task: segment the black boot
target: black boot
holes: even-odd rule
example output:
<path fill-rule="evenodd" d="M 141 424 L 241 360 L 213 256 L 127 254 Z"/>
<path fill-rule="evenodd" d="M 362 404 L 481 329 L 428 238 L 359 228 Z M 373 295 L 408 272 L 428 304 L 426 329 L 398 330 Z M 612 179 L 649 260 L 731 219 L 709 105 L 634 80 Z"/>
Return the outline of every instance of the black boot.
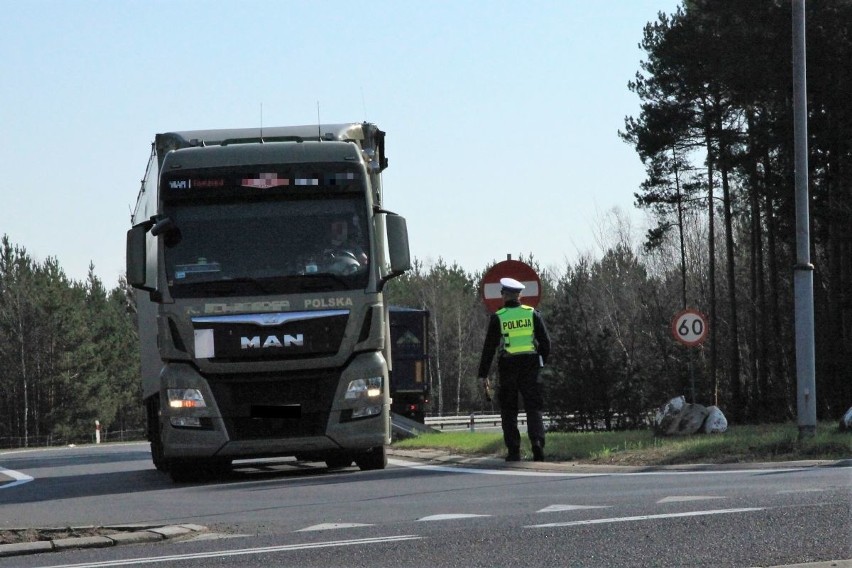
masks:
<path fill-rule="evenodd" d="M 532 443 L 533 461 L 544 461 L 543 445 L 539 442 Z"/>
<path fill-rule="evenodd" d="M 520 452 L 520 448 L 509 448 L 507 455 L 505 459 L 506 462 L 517 462 L 521 461 Z"/>

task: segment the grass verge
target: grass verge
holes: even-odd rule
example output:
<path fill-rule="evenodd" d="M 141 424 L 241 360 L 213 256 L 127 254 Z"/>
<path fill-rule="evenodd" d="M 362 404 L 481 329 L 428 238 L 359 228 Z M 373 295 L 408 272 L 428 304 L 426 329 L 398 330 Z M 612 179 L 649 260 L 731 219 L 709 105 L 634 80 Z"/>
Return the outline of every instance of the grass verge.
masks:
<path fill-rule="evenodd" d="M 639 430 L 614 432 L 548 433 L 546 443 L 547 459 L 551 461 L 574 461 L 579 463 L 642 466 L 702 463 L 737 463 L 812 460 L 835 460 L 852 458 L 852 434 L 838 431 L 837 423 L 824 422 L 818 425 L 815 437 L 799 440 L 796 423 L 732 426 L 723 434 L 682 437 L 657 437 L 651 430 Z M 472 433 L 465 431 L 433 433 L 395 442 L 393 447 L 403 449 L 429 448 L 445 450 L 459 454 L 502 455 L 505 451 L 501 433 Z M 529 459 L 530 453 L 529 442 L 524 438 L 522 451 Z"/>

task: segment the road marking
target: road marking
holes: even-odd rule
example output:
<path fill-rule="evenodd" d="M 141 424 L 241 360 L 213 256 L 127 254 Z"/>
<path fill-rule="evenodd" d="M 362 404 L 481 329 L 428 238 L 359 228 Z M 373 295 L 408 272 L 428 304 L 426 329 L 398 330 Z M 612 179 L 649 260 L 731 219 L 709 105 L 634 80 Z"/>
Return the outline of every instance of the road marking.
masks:
<path fill-rule="evenodd" d="M 718 499 L 723 499 L 727 497 L 721 496 L 670 496 L 665 498 L 664 498 L 657 501 L 657 504 L 669 503 L 684 502 Z"/>
<path fill-rule="evenodd" d="M 465 468 L 466 467 L 427 465 L 400 460 L 390 459 L 388 463 L 397 466 L 427 471 L 445 472 L 475 474 L 513 476 L 546 477 L 600 477 L 607 474 L 584 474 L 570 473 L 548 472 L 520 470 Z"/>
<path fill-rule="evenodd" d="M 488 517 L 491 515 L 471 514 L 439 514 L 425 517 L 418 519 L 418 522 L 442 521 L 447 520 L 464 519 L 471 518 L 484 517 Z"/>
<path fill-rule="evenodd" d="M 97 568 L 117 566 L 124 566 L 192 560 L 263 554 L 324 548 L 387 543 L 422 539 L 423 537 L 416 535 L 399 535 L 393 536 L 299 544 L 231 550 L 212 551 L 208 552 L 129 559 L 121 559 L 89 563 L 69 564 L 46 566 L 42 568 Z"/>
<path fill-rule="evenodd" d="M 35 479 L 28 475 L 12 470 L 7 469 L 0 467 L 0 474 L 4 475 L 13 479 L 13 482 L 5 484 L 0 484 L 0 489 L 6 489 L 33 481 Z"/>
<path fill-rule="evenodd" d="M 681 513 L 649 515 L 626 517 L 595 519 L 533 525 L 529 525 L 524 528 L 543 528 L 562 527 L 586 525 L 649 520 L 713 515 L 752 512 L 764 510 L 764 508 L 742 508 L 738 509 L 730 509 L 697 511 Z"/>
<path fill-rule="evenodd" d="M 814 469 L 811 467 L 775 468 L 756 469 L 698 470 L 670 470 L 618 472 L 584 473 L 554 472 L 548 472 L 532 470 L 472 468 L 467 467 L 426 465 L 421 463 L 395 459 L 389 459 L 388 463 L 396 466 L 427 471 L 448 472 L 472 474 L 515 476 L 579 478 L 631 476 L 664 476 L 707 475 L 754 474 L 772 473 L 774 474 L 800 472 Z"/>
<path fill-rule="evenodd" d="M 128 446 L 148 446 L 150 442 L 143 442 L 111 442 L 98 445 L 93 443 L 87 444 L 70 444 L 62 446 L 34 447 L 11 449 L 0 451 L 0 456 L 7 455 L 16 455 L 29 453 L 52 452 L 64 451 L 78 449 L 101 449 L 104 451 L 108 451 L 113 448 Z"/>
<path fill-rule="evenodd" d="M 537 511 L 537 513 L 544 513 L 565 511 L 580 510 L 597 509 L 604 508 L 608 508 L 611 506 L 595 506 L 573 505 L 562 505 L 558 504 L 549 506 Z"/>
<path fill-rule="evenodd" d="M 214 533 L 202 533 L 182 541 L 183 542 L 209 541 L 251 537 L 253 535 L 247 534 Z"/>
<path fill-rule="evenodd" d="M 326 530 L 330 530 L 346 528 L 353 528 L 369 526 L 375 526 L 370 524 L 356 523 L 324 523 L 315 525 L 314 525 L 294 532 L 302 532 Z"/>

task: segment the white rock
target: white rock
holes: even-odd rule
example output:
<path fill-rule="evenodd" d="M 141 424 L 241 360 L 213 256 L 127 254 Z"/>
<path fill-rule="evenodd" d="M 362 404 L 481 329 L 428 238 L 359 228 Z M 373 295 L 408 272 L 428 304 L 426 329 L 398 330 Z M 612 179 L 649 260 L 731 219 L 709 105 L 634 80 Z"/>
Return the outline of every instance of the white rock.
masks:
<path fill-rule="evenodd" d="M 704 422 L 702 429 L 703 432 L 708 434 L 723 433 L 727 430 L 728 423 L 726 417 L 717 406 L 711 406 L 707 408 L 708 412 L 708 415 Z"/>
<path fill-rule="evenodd" d="M 702 427 L 708 415 L 708 408 L 699 404 L 685 404 L 682 409 L 678 414 L 675 423 L 671 425 L 667 433 L 671 435 L 691 435 L 697 433 Z"/>
<path fill-rule="evenodd" d="M 684 396 L 680 396 L 671 399 L 667 404 L 666 407 L 671 413 L 677 413 L 683 410 L 683 409 L 686 404 L 685 398 Z"/>
<path fill-rule="evenodd" d="M 685 396 L 679 396 L 672 399 L 656 411 L 655 420 L 655 429 L 659 431 L 666 431 L 674 419 L 680 412 L 685 404 Z"/>
<path fill-rule="evenodd" d="M 843 431 L 852 432 L 852 407 L 850 407 L 841 419 L 840 422 L 840 430 Z"/>

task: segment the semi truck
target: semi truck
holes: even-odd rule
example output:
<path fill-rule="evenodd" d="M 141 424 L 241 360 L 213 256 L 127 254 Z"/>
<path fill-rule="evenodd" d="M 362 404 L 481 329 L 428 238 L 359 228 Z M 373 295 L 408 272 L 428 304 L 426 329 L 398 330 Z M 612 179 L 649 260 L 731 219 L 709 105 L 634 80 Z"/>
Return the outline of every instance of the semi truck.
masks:
<path fill-rule="evenodd" d="M 236 459 L 288 456 L 301 460 L 323 461 L 330 467 L 349 467 L 353 462 L 363 470 L 385 468 L 390 434 L 389 370 L 392 344 L 383 287 L 389 280 L 404 273 L 411 266 L 405 218 L 383 208 L 382 171 L 386 169 L 385 134 L 374 123 L 364 123 L 165 132 L 156 134 L 126 240 L 127 281 L 135 290 L 141 358 L 141 381 L 153 464 L 179 482 L 226 471 Z"/>
<path fill-rule="evenodd" d="M 428 339 L 429 310 L 390 305 L 390 331 L 393 347 L 392 356 L 393 360 L 390 380 L 391 412 L 403 416 L 421 423 L 425 423 L 425 415 L 429 407 L 428 356 L 429 352 Z"/>

